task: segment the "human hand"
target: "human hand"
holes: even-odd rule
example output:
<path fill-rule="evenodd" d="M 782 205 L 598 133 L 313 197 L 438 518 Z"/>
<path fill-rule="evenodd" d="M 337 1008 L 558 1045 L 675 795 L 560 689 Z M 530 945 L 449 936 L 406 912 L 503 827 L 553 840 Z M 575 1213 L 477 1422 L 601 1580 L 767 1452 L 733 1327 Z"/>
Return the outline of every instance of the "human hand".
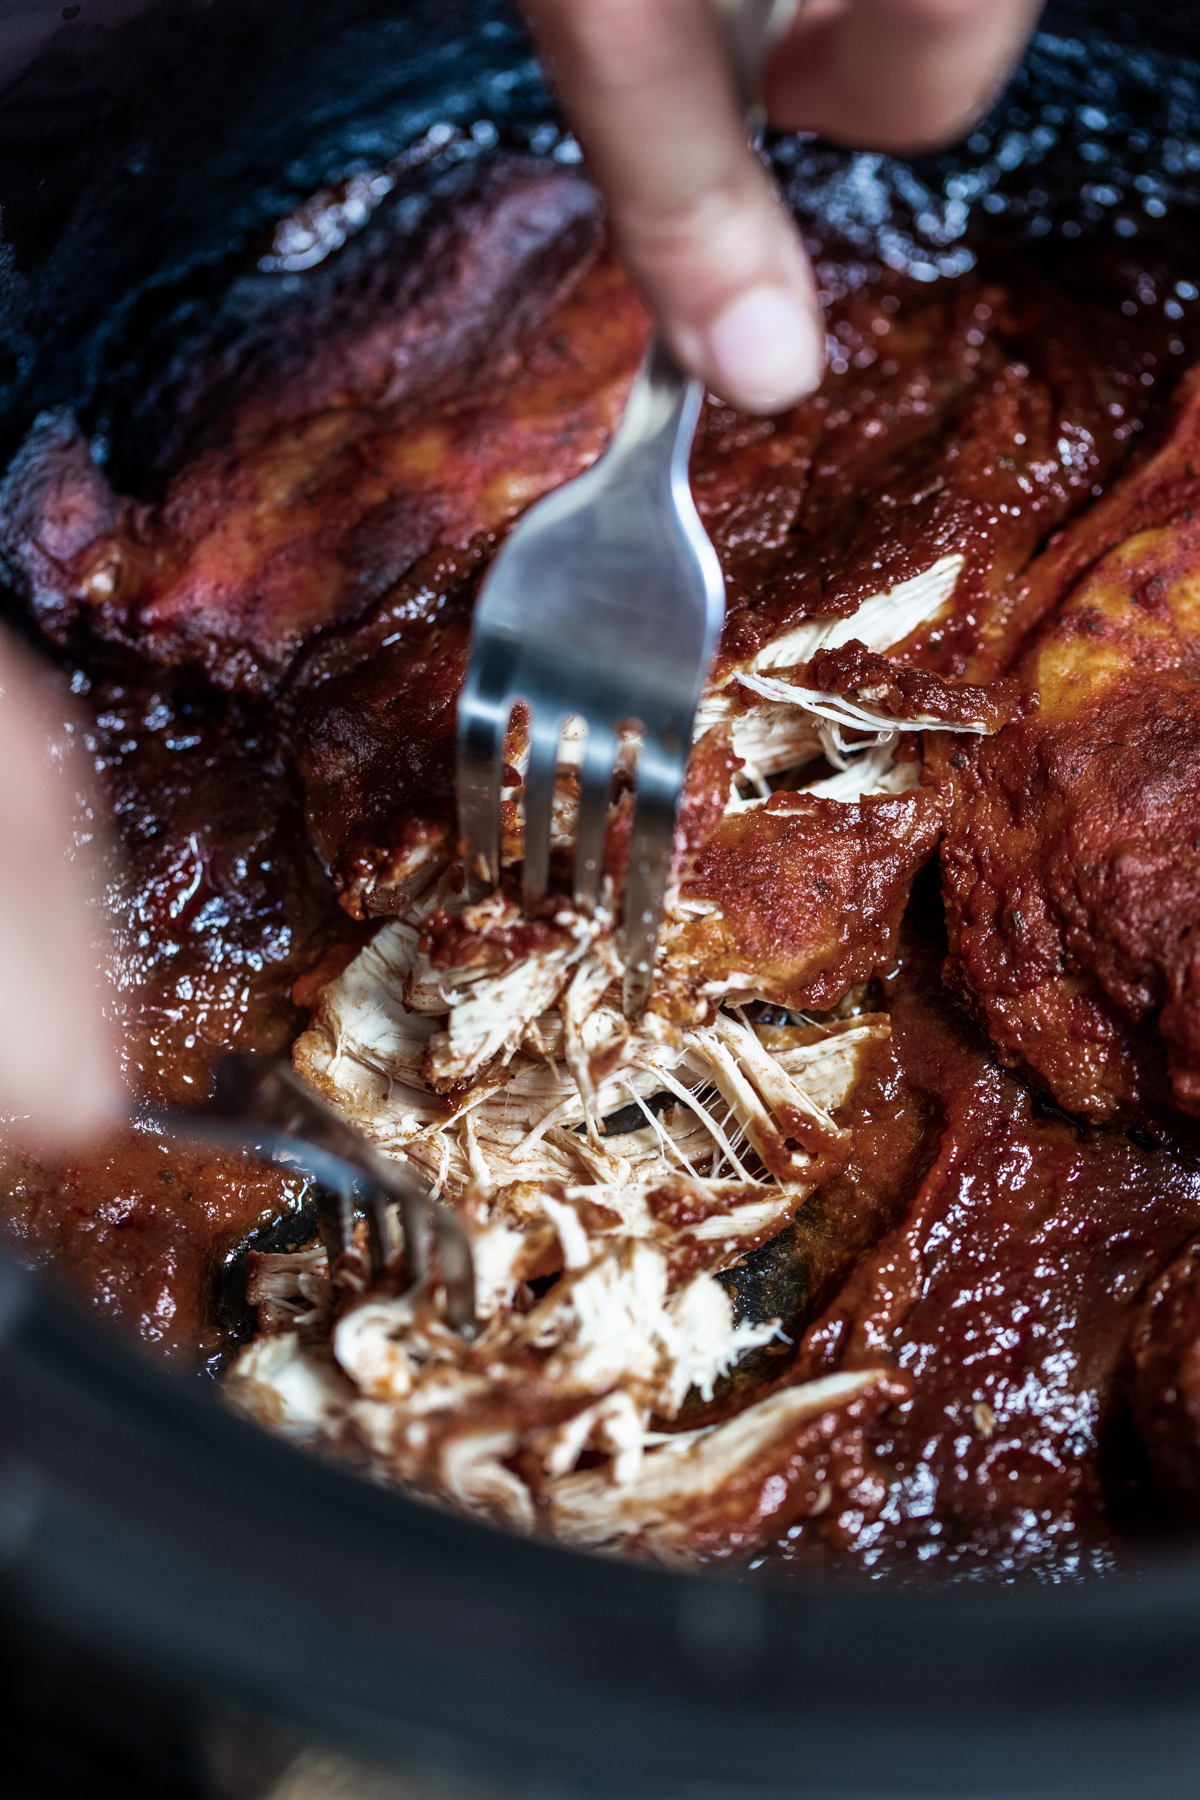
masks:
<path fill-rule="evenodd" d="M 799 236 L 758 156 L 750 150 L 710 0 L 524 0 L 530 21 L 558 81 L 593 171 L 606 197 L 617 242 L 677 357 L 716 391 L 746 412 L 778 411 L 817 385 L 824 360 L 824 329 L 811 272 Z M 813 130 L 834 141 L 905 154 L 955 139 L 986 108 L 1035 24 L 1041 0 L 804 0 L 794 24 L 770 58 L 763 83 L 768 116 L 780 128 Z"/>
<path fill-rule="evenodd" d="M 103 1012 L 104 983 L 96 943 L 90 844 L 76 844 L 75 793 L 52 748 L 56 721 L 41 692 L 36 666 L 10 639 L 0 636 L 0 1125 L 6 1139 L 33 1148 L 64 1148 L 114 1124 L 122 1111 L 114 1033 Z"/>

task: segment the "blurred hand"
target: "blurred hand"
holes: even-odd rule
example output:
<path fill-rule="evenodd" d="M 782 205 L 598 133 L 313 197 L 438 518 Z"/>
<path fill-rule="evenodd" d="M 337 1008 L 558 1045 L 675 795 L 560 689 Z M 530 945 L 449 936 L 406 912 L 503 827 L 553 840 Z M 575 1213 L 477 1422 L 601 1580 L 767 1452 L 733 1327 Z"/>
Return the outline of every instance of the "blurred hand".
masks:
<path fill-rule="evenodd" d="M 709 0 L 524 0 L 534 30 L 558 81 L 592 169 L 607 199 L 616 240 L 677 356 L 713 389 L 747 412 L 776 411 L 817 386 L 824 360 L 824 331 L 812 276 L 797 232 L 758 157 L 750 151 Z M 865 148 L 910 153 L 952 140 L 984 111 L 1017 58 L 1040 10 L 1040 0 L 804 0 L 793 27 L 771 56 L 763 87 L 771 122 Z"/>
<path fill-rule="evenodd" d="M 55 763 L 51 741 L 61 725 L 47 706 L 32 661 L 8 638 L 0 635 L 0 1127 L 6 1139 L 37 1148 L 66 1147 L 114 1124 L 122 1108 L 113 1031 L 103 1016 L 104 979 L 100 971 L 88 846 L 75 847 L 75 794 L 69 773 Z"/>

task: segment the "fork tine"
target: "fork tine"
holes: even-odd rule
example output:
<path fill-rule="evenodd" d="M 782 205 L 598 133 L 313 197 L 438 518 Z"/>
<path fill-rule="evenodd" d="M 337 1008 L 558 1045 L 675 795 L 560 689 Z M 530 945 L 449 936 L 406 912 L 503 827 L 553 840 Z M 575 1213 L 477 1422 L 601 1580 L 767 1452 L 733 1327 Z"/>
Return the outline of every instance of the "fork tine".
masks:
<path fill-rule="evenodd" d="M 433 1222 L 438 1244 L 445 1295 L 447 1316 L 452 1327 L 469 1339 L 476 1336 L 474 1267 L 469 1242 L 459 1218 L 444 1205 L 439 1204 L 434 1209 Z"/>
<path fill-rule="evenodd" d="M 554 792 L 559 746 L 564 715 L 532 706 L 529 727 L 529 763 L 525 781 L 524 902 L 527 911 L 535 910 L 545 898 L 548 889 Z"/>
<path fill-rule="evenodd" d="M 366 1215 L 369 1269 L 373 1280 L 382 1279 L 387 1273 L 391 1260 L 391 1237 L 389 1213 L 389 1198 L 386 1191 L 372 1183 L 364 1197 L 364 1208 Z"/>
<path fill-rule="evenodd" d="M 577 825 L 574 872 L 574 894 L 576 906 L 589 917 L 595 911 L 602 874 L 605 834 L 618 742 L 616 734 L 607 726 L 589 722 L 584 760 L 581 772 L 581 787 Z"/>
<path fill-rule="evenodd" d="M 642 1017 L 652 982 L 654 954 L 670 872 L 676 814 L 685 766 L 678 735 L 664 743 L 647 736 L 641 747 L 638 764 L 636 809 L 631 836 L 624 906 L 624 949 L 626 968 L 622 1006 L 627 1019 L 636 1024 Z"/>
<path fill-rule="evenodd" d="M 399 1204 L 403 1236 L 406 1273 L 410 1285 L 415 1286 L 422 1282 L 429 1271 L 429 1218 L 426 1210 L 414 1196 L 400 1195 Z"/>
<path fill-rule="evenodd" d="M 499 692 L 486 692 L 481 681 L 469 678 L 458 703 L 458 807 L 460 836 L 468 841 L 467 868 L 469 879 L 490 887 L 498 884 L 500 872 L 502 753 L 513 702 Z M 476 672 L 473 658 L 471 676 Z"/>

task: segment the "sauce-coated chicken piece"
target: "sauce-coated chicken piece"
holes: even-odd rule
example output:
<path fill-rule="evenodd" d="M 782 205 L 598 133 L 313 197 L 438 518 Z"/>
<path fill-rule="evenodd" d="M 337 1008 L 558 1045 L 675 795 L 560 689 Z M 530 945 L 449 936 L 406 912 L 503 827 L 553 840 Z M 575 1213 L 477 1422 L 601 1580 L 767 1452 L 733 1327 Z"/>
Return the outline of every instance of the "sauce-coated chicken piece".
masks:
<path fill-rule="evenodd" d="M 36 427 L 0 492 L 0 551 L 45 631 L 87 656 L 99 641 L 230 687 L 281 696 L 308 791 L 311 829 L 352 912 L 396 910 L 412 863 L 452 833 L 452 729 L 474 584 L 505 528 L 537 495 L 585 468 L 605 447 L 645 341 L 647 318 L 626 277 L 604 252 L 597 197 L 579 174 L 503 158 L 448 209 L 419 254 L 401 232 L 359 259 L 313 272 L 291 299 L 280 289 L 269 318 L 196 358 L 162 454 L 172 478 L 159 505 L 117 495 L 70 415 L 47 415 Z M 921 574 L 949 554 L 964 559 L 951 606 L 911 638 L 904 656 L 945 673 L 991 672 L 989 630 L 1041 540 L 1084 502 L 1120 459 L 1147 399 L 1131 331 L 1101 298 L 1085 306 L 1023 264 L 1004 276 L 936 294 L 895 281 L 842 302 L 832 324 L 843 354 L 817 393 L 778 419 L 746 421 L 713 404 L 703 419 L 692 463 L 693 491 L 727 573 L 730 614 L 714 679 L 719 681 L 806 619 L 851 614 L 863 599 Z"/>
<path fill-rule="evenodd" d="M 992 739 L 936 750 L 953 798 L 943 851 L 953 972 L 1005 1063 L 1025 1068 L 1065 1108 L 1092 1120 L 1139 1115 L 1170 1098 L 1186 1112 L 1200 1113 L 1200 691 L 1200 525 L 1194 519 L 1194 446 L 1200 436 L 1200 401 L 1189 396 L 1163 449 L 1121 484 L 1107 502 L 1046 555 L 1056 576 L 1070 553 L 1076 567 L 1085 560 L 1090 527 L 1094 561 L 1031 646 L 1017 671 L 1024 690 L 1041 705 Z"/>
<path fill-rule="evenodd" d="M 1154 1146 L 1110 1129 L 1080 1128 L 1041 1104 L 1027 1086 L 996 1067 L 986 1041 L 938 982 L 937 912 L 921 904 L 909 915 L 899 976 L 888 984 L 893 1051 L 908 1092 L 925 1119 L 924 1176 L 914 1183 L 902 1215 L 866 1254 L 802 1339 L 794 1379 L 885 1363 L 913 1383 L 910 1398 L 878 1419 L 867 1440 L 878 1465 L 890 1470 L 890 1489 L 873 1518 L 861 1508 L 826 1522 L 820 1534 L 874 1572 L 915 1567 L 964 1580 L 1003 1579 L 1024 1571 L 1062 1580 L 1111 1565 L 1118 1546 L 1114 1515 L 1132 1471 L 1115 1441 L 1103 1462 L 1100 1450 L 1122 1413 L 1126 1334 L 1138 1320 L 1140 1295 L 1200 1223 L 1200 1183 L 1192 1137 L 1176 1128 Z M 804 1544 L 785 1539 L 778 1548 L 784 1561 L 805 1560 Z M 797 1221 L 801 1244 L 812 1201 Z"/>
<path fill-rule="evenodd" d="M 1200 1508 L 1200 1242 L 1192 1238 L 1155 1281 L 1133 1321 L 1129 1341 L 1134 1367 L 1134 1419 L 1159 1491 L 1176 1517 L 1194 1529 Z"/>
<path fill-rule="evenodd" d="M 607 262 L 588 273 L 602 247 L 598 200 L 583 178 L 520 163 L 495 167 L 473 204 L 461 206 L 416 260 L 402 238 L 363 292 L 330 296 L 330 318 L 307 320 L 307 337 L 282 369 L 248 370 L 236 404 L 173 479 L 161 506 L 115 496 L 69 415 L 44 415 L 11 469 L 1 502 L 3 549 L 44 628 L 61 641 L 117 643 L 167 666 L 199 667 L 220 688 L 274 692 L 296 652 L 314 632 L 358 616 L 433 546 L 464 547 L 477 535 L 497 532 L 537 496 L 587 467 L 607 442 L 643 346 L 646 316 L 626 280 Z"/>
<path fill-rule="evenodd" d="M 934 851 L 943 822 L 938 796 L 928 789 L 901 795 L 872 795 L 848 804 L 785 790 L 773 795 L 763 808 L 724 816 L 699 846 L 682 887 L 681 906 L 688 922 L 668 931 L 664 981 L 670 986 L 709 996 L 709 1005 L 724 991 L 750 990 L 777 1005 L 826 1009 L 836 1005 L 848 988 L 892 960 L 898 928 L 913 878 Z"/>

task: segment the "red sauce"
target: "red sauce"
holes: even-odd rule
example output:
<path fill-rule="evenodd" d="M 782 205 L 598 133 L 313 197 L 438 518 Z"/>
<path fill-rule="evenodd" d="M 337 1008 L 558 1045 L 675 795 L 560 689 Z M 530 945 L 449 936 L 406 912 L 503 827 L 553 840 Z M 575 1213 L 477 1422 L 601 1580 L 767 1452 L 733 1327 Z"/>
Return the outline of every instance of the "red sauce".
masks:
<path fill-rule="evenodd" d="M 1148 1149 L 1120 1130 L 1088 1128 L 1048 1110 L 1033 1091 L 997 1067 L 984 1038 L 937 980 L 941 948 L 928 929 L 908 932 L 903 969 L 890 983 L 894 1051 L 906 1086 L 929 1119 L 934 1161 L 888 1229 L 805 1336 L 798 1357 L 805 1374 L 885 1362 L 912 1378 L 912 1396 L 874 1423 L 868 1445 L 887 1480 L 872 1517 L 852 1506 L 776 1547 L 781 1562 L 806 1560 L 816 1535 L 873 1572 L 924 1568 L 966 1577 L 1038 1572 L 1057 1578 L 1110 1564 L 1116 1547 L 1100 1457 L 1105 1436 L 1123 1402 L 1126 1340 L 1146 1284 L 1200 1226 L 1200 1147 L 1176 1132 Z"/>
<path fill-rule="evenodd" d="M 98 683 L 80 697 L 93 715 L 87 739 L 121 839 L 107 854 L 105 908 L 112 931 L 126 1080 L 132 1092 L 158 1104 L 185 1108 L 209 1097 L 214 1062 L 226 1048 L 285 1050 L 306 1016 L 290 999 L 291 984 L 323 954 L 335 953 L 356 931 L 339 907 L 306 838 L 299 785 L 271 747 L 258 712 L 243 703 L 191 702 L 154 688 Z M 173 1359 L 192 1363 L 220 1354 L 223 1339 L 214 1304 L 214 1283 L 223 1260 L 245 1236 L 296 1207 L 303 1183 L 243 1160 L 191 1150 L 139 1128 L 57 1166 L 10 1154 L 0 1162 L 7 1221 L 23 1261 L 56 1269 L 85 1300 Z"/>

